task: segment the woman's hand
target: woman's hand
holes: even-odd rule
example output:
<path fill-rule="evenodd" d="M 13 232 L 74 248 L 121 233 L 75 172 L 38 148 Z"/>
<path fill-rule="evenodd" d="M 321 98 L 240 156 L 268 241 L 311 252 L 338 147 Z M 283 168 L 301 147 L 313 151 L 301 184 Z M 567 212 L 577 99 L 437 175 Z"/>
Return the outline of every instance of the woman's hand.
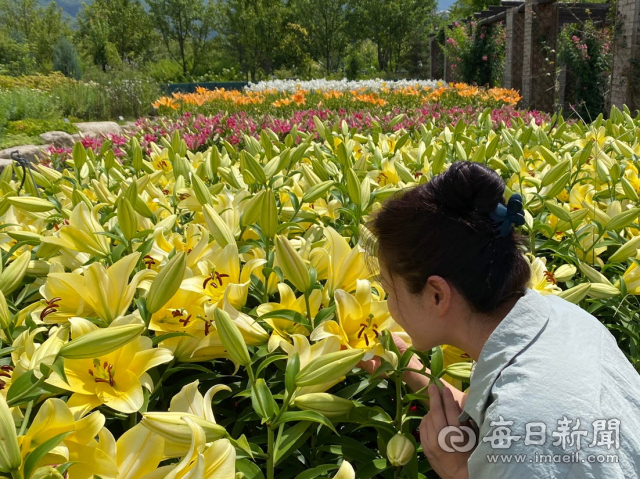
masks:
<path fill-rule="evenodd" d="M 409 371 L 403 373 L 403 381 L 410 387 L 412 391 L 416 392 L 425 387 L 429 384 L 429 378 L 421 374 Z M 466 402 L 467 395 L 442 379 L 441 380 L 445 387 L 450 390 L 454 398 L 460 405 L 463 409 Z M 362 361 L 357 365 L 372 375 L 382 363 L 379 357 L 375 357 L 367 361 Z M 393 340 L 401 355 L 410 347 L 396 334 L 391 333 Z M 417 370 L 422 370 L 424 366 L 420 360 L 414 355 L 410 361 L 408 367 Z M 430 373 L 430 369 L 426 368 L 426 372 Z"/>
<path fill-rule="evenodd" d="M 447 452 L 441 448 L 438 437 L 441 430 L 448 426 L 461 426 L 457 416 L 463 411 L 448 388 L 443 388 L 441 396 L 436 385 L 431 385 L 428 389 L 430 400 L 430 412 L 424 416 L 419 428 L 422 448 L 432 468 L 443 479 L 469 479 L 467 461 L 473 450 L 466 452 Z M 451 448 L 451 444 L 445 444 Z"/>

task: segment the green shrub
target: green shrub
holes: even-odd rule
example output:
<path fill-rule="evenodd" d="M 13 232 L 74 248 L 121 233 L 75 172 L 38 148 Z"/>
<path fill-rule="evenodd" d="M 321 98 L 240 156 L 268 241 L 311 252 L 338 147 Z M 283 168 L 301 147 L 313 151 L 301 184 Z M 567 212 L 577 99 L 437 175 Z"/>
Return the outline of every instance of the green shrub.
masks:
<path fill-rule="evenodd" d="M 25 119 L 26 120 L 13 121 L 8 123 L 6 129 L 6 134 L 20 135 L 20 134 L 32 137 L 34 137 L 46 132 L 53 131 L 63 131 L 69 133 L 77 133 L 78 129 L 70 122 L 62 120 L 55 120 Z"/>
<path fill-rule="evenodd" d="M 45 91 L 51 91 L 54 87 L 65 84 L 74 84 L 75 81 L 66 77 L 60 72 L 55 72 L 47 75 L 34 75 L 12 76 L 0 75 L 0 90 L 12 90 L 25 88 L 30 89 L 35 89 Z"/>
<path fill-rule="evenodd" d="M 156 100 L 160 93 L 159 85 L 145 74 L 129 69 L 115 70 L 102 74 L 95 74 L 93 81 L 62 84 L 54 88 L 52 92 L 55 96 L 65 116 L 72 116 L 88 120 L 102 120 L 109 119 L 116 120 L 120 117 L 127 118 L 137 118 L 151 113 L 151 103 Z"/>
<path fill-rule="evenodd" d="M 34 137 L 22 134 L 16 135 L 8 135 L 0 134 L 0 150 L 24 145 L 29 145 L 42 143 L 39 137 Z"/>
<path fill-rule="evenodd" d="M 34 119 L 53 120 L 61 118 L 61 112 L 55 98 L 50 94 L 46 92 L 24 88 L 21 88 L 13 90 L 5 91 L 0 90 L 0 127 L 4 126 L 8 121 L 16 121 L 30 118 Z"/>

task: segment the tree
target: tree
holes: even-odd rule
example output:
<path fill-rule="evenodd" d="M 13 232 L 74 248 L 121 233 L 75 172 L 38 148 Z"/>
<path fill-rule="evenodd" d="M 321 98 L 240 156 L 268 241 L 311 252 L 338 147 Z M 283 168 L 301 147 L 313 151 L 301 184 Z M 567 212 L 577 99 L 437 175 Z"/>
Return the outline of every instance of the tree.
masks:
<path fill-rule="evenodd" d="M 106 52 L 115 49 L 121 62 L 140 60 L 148 60 L 154 43 L 155 32 L 148 13 L 140 0 L 94 0 L 89 4 L 83 3 L 83 7 L 78 16 L 79 36 L 86 49 L 92 57 L 95 64 L 101 65 L 105 70 L 107 63 Z"/>
<path fill-rule="evenodd" d="M 68 37 L 62 36 L 58 41 L 54 47 L 53 52 L 53 66 L 54 70 L 59 71 L 68 77 L 79 79 L 81 76 L 81 71 L 79 61 L 78 54 L 74 45 Z"/>
<path fill-rule="evenodd" d="M 275 65 L 275 60 L 284 28 L 287 22 L 286 16 L 287 12 L 282 0 L 228 0 L 219 2 L 223 15 L 222 31 L 228 51 L 237 58 L 243 71 L 251 81 L 256 81 L 260 70 L 264 70 L 268 75 L 273 72 Z"/>
<path fill-rule="evenodd" d="M 41 7 L 37 0 L 0 0 L 0 28 L 11 41 L 15 43 L 14 47 L 24 52 L 30 59 L 20 58 L 18 63 L 24 65 L 32 64 L 38 66 L 41 71 L 48 71 L 52 66 L 53 48 L 61 35 L 66 35 L 70 34 L 70 28 L 62 15 L 62 11 L 53 1 L 45 7 Z M 16 46 L 21 43 L 21 47 Z"/>
<path fill-rule="evenodd" d="M 379 68 L 388 72 L 398 68 L 407 47 L 408 42 L 417 31 L 424 34 L 429 30 L 427 25 L 434 16 L 436 4 L 435 0 L 351 0 L 349 15 L 349 30 L 358 33 L 356 38 L 369 38 L 376 44 L 377 48 Z"/>
<path fill-rule="evenodd" d="M 150 8 L 150 13 L 154 24 L 161 34 L 168 54 L 181 65 L 184 77 L 193 73 L 197 67 L 211 42 L 214 33 L 217 14 L 215 4 L 209 0 L 146 0 Z"/>
<path fill-rule="evenodd" d="M 331 73 L 343 54 L 347 44 L 347 2 L 343 0 L 299 0 L 295 5 L 300 24 L 308 31 L 310 48 L 312 56 L 323 61 L 327 73 Z"/>

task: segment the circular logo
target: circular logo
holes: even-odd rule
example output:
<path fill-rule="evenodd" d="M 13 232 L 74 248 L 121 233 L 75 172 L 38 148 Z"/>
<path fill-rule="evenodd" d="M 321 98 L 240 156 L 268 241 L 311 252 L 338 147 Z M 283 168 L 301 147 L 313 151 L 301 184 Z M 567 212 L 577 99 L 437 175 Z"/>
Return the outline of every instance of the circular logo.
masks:
<path fill-rule="evenodd" d="M 476 446 L 476 433 L 470 426 L 447 426 L 438 433 L 438 443 L 442 450 L 446 452 L 469 452 Z M 448 444 L 447 442 L 447 438 L 449 438 Z"/>

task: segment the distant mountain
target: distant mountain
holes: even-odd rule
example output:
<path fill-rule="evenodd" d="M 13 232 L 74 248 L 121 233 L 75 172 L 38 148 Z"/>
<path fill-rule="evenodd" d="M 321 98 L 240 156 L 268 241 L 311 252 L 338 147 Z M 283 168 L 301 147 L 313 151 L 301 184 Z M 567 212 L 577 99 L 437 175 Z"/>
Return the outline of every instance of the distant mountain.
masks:
<path fill-rule="evenodd" d="M 42 5 L 46 5 L 52 1 L 57 4 L 62 8 L 65 13 L 72 17 L 76 17 L 78 11 L 82 8 L 82 4 L 83 0 L 39 0 Z M 91 3 L 91 0 L 84 0 L 86 4 L 87 3 Z"/>

